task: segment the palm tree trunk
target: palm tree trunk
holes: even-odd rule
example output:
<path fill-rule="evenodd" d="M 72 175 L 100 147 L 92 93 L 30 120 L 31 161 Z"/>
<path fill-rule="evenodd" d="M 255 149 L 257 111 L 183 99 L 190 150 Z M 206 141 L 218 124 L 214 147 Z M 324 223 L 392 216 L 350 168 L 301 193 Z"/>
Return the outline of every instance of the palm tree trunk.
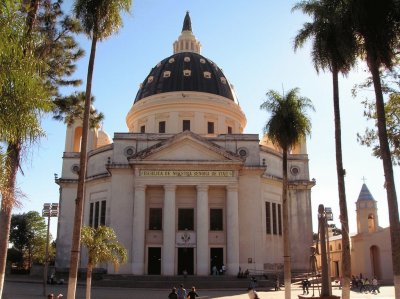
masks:
<path fill-rule="evenodd" d="M 287 194 L 288 190 L 288 180 L 287 176 L 288 176 L 287 170 L 288 150 L 283 148 L 283 169 L 282 167 L 283 173 L 282 196 L 282 200 L 283 206 L 282 204 L 283 214 L 283 236 L 284 270 L 284 277 L 285 295 L 285 299 L 291 299 L 291 267 L 290 244 L 290 238 L 288 210 L 289 207 Z"/>
<path fill-rule="evenodd" d="M 389 147 L 386 124 L 383 95 L 382 91 L 381 80 L 379 72 L 379 63 L 372 51 L 367 51 L 367 61 L 369 69 L 372 75 L 376 99 L 376 107 L 378 132 L 381 158 L 382 158 L 385 180 L 385 185 L 387 196 L 390 228 L 392 255 L 392 261 L 394 278 L 395 294 L 395 298 L 400 298 L 400 228 L 398 206 L 393 171 L 391 155 Z"/>
<path fill-rule="evenodd" d="M 91 285 L 92 277 L 93 267 L 92 263 L 89 262 L 87 266 L 86 281 L 86 299 L 90 299 L 91 297 Z"/>
<path fill-rule="evenodd" d="M 341 228 L 342 232 L 342 262 L 341 266 L 342 274 L 341 272 L 342 280 L 342 299 L 350 299 L 351 264 L 350 244 L 347 206 L 344 175 L 345 177 L 345 171 L 343 167 L 342 152 L 341 129 L 340 104 L 339 97 L 338 69 L 334 66 L 332 73 L 333 81 L 333 97 L 334 111 L 335 133 L 336 161 L 339 200 Z"/>
<path fill-rule="evenodd" d="M 4 282 L 6 265 L 7 255 L 7 250 L 9 241 L 10 227 L 11 221 L 12 211 L 15 201 L 15 192 L 16 178 L 20 163 L 21 144 L 18 141 L 14 144 L 9 144 L 7 150 L 6 159 L 7 175 L 8 173 L 7 182 L 5 188 L 5 192 L 2 193 L 1 207 L 0 214 L 0 258 L 0 298 L 2 298 L 2 294 L 4 287 Z"/>
<path fill-rule="evenodd" d="M 69 281 L 68 286 L 67 299 L 75 299 L 80 252 L 80 240 L 83 217 L 85 183 L 87 160 L 87 149 L 89 125 L 89 116 L 91 104 L 91 90 L 96 48 L 97 40 L 96 36 L 93 36 L 89 61 L 86 88 L 86 94 L 84 114 L 83 122 L 82 135 L 80 158 L 80 165 L 76 200 L 75 205 L 74 227 L 73 230 L 71 254 L 69 274 Z"/>

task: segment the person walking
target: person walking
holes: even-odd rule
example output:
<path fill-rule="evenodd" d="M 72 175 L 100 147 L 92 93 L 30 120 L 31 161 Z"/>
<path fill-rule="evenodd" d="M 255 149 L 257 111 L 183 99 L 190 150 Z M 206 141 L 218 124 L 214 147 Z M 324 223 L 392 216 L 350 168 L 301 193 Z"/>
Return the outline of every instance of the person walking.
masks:
<path fill-rule="evenodd" d="M 177 298 L 180 299 L 186 299 L 187 295 L 186 289 L 185 289 L 183 284 L 181 284 L 177 292 Z"/>
<path fill-rule="evenodd" d="M 248 293 L 249 299 L 260 299 L 257 293 L 253 288 L 249 287 L 248 289 Z"/>
<path fill-rule="evenodd" d="M 178 295 L 177 294 L 176 289 L 177 288 L 173 287 L 171 292 L 168 296 L 168 299 L 178 299 Z"/>
<path fill-rule="evenodd" d="M 380 292 L 378 282 L 377 277 L 376 279 L 376 275 L 372 280 L 372 291 L 375 295 L 377 291 L 379 294 Z"/>
<path fill-rule="evenodd" d="M 192 286 L 191 291 L 188 292 L 187 297 L 187 298 L 194 299 L 196 298 L 194 297 L 199 297 L 199 295 L 198 295 L 194 286 Z"/>

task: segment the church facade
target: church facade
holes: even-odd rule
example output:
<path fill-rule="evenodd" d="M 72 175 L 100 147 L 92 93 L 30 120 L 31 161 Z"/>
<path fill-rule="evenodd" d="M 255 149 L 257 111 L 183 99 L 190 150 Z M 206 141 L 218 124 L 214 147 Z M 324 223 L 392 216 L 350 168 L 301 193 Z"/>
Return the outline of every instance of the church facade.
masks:
<path fill-rule="evenodd" d="M 377 202 L 370 192 L 365 182 L 361 188 L 359 196 L 356 202 L 357 224 L 357 233 L 350 235 L 351 251 L 351 263 L 352 275 L 371 279 L 375 276 L 380 282 L 387 283 L 393 283 L 393 277 L 392 256 L 390 234 L 390 227 L 383 228 L 379 226 L 378 212 Z M 331 277 L 339 279 L 342 275 L 341 271 L 342 261 L 342 240 L 341 235 L 330 237 L 328 246 L 330 255 L 330 271 Z M 317 258 L 320 262 L 320 257 Z"/>
<path fill-rule="evenodd" d="M 173 44 L 174 53 L 154 66 L 141 85 L 131 108 L 126 117 L 128 132 L 115 133 L 111 139 L 102 129 L 90 130 L 83 224 L 95 227 L 105 225 L 112 227 L 128 251 L 129 262 L 121 266 L 118 273 L 141 275 L 179 275 L 186 272 L 190 275 L 209 275 L 214 267 L 221 268 L 224 264 L 227 275 L 236 275 L 241 268 L 269 272 L 281 272 L 283 267 L 282 210 L 282 153 L 265 138 L 260 139 L 258 134 L 245 134 L 246 118 L 238 102 L 233 87 L 215 62 L 201 55 L 201 45 L 192 32 L 190 16 L 187 12 L 180 37 Z M 292 270 L 308 270 L 309 248 L 312 244 L 311 189 L 315 182 L 309 179 L 308 158 L 305 140 L 293 149 L 289 157 L 289 209 L 292 252 Z M 82 132 L 82 125 L 78 122 L 67 128 L 62 174 L 57 180 L 60 187 L 60 211 L 57 240 L 56 268 L 60 270 L 67 269 L 69 264 L 79 164 L 80 141 Z M 109 273 L 115 273 L 112 266 L 103 265 Z M 81 267 L 85 266 L 85 253 L 83 249 Z"/>

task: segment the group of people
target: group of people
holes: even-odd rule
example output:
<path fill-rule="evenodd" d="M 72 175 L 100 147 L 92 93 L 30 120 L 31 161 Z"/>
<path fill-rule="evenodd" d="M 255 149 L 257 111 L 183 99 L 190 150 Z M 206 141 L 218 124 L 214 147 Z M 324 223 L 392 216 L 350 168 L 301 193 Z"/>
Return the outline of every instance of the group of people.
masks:
<path fill-rule="evenodd" d="M 375 276 L 371 281 L 367 278 L 363 278 L 360 274 L 360 278 L 359 276 L 352 276 L 352 288 L 353 290 L 357 290 L 362 293 L 380 293 L 379 286 L 379 284 L 377 279 Z"/>
<path fill-rule="evenodd" d="M 194 286 L 193 285 L 191 289 L 188 293 L 185 288 L 183 284 L 181 284 L 179 288 L 173 287 L 171 292 L 168 296 L 168 299 L 195 299 L 195 297 L 199 297 Z"/>
<path fill-rule="evenodd" d="M 220 269 L 218 269 L 218 268 L 215 264 L 212 268 L 212 275 L 224 275 L 226 271 L 226 267 L 223 263 Z"/>

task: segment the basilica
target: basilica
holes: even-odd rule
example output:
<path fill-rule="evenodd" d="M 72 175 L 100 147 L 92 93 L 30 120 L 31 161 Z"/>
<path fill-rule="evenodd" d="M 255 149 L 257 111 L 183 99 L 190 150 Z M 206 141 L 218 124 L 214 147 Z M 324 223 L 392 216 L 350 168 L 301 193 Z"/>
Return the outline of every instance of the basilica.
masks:
<path fill-rule="evenodd" d="M 190 16 L 186 12 L 181 33 L 173 45 L 173 54 L 157 62 L 144 79 L 126 116 L 127 132 L 114 132 L 112 138 L 101 128 L 90 130 L 89 139 L 83 225 L 95 227 L 105 225 L 114 229 L 119 240 L 128 250 L 128 262 L 119 268 L 119 274 L 148 275 L 210 275 L 214 267 L 226 269 L 226 275 L 237 275 L 239 269 L 275 273 L 283 270 L 282 205 L 282 152 L 265 137 L 245 132 L 246 118 L 239 104 L 232 84 L 215 62 L 201 55 L 201 43 L 193 34 Z M 309 249 L 312 243 L 311 189 L 316 183 L 310 180 L 306 142 L 304 141 L 291 150 L 288 161 L 289 185 L 289 210 L 292 270 L 308 271 Z M 59 271 L 68 270 L 70 257 L 75 201 L 77 190 L 82 124 L 77 122 L 67 127 L 65 146 L 62 161 L 62 174 L 56 181 L 60 188 L 60 212 L 57 237 L 56 267 Z M 113 265 L 98 265 L 109 273 L 114 273 Z M 86 254 L 83 249 L 80 266 L 85 267 Z"/>

